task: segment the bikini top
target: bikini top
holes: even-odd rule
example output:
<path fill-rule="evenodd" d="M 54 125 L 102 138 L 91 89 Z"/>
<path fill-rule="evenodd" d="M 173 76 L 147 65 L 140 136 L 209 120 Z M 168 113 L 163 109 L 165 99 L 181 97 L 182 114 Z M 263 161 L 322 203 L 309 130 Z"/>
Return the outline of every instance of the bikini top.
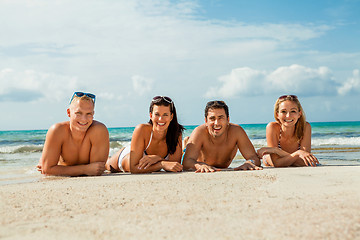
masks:
<path fill-rule="evenodd" d="M 151 134 L 149 142 L 147 146 L 144 151 L 144 155 L 148 155 L 146 151 L 150 145 L 152 140 L 153 132 L 152 130 L 151 133 Z M 169 160 L 169 152 L 164 158 L 165 160 Z"/>
<path fill-rule="evenodd" d="M 280 133 L 278 143 L 278 148 L 281 149 L 281 145 L 280 142 L 282 130 L 280 127 Z M 302 149 L 301 148 L 300 142 L 298 142 L 298 150 Z"/>

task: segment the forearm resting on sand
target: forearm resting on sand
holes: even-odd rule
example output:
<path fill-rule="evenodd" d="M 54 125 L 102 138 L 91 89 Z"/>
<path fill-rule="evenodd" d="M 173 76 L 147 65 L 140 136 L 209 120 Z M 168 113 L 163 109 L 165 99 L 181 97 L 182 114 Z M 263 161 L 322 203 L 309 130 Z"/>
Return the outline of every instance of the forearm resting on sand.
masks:
<path fill-rule="evenodd" d="M 319 163 L 316 157 L 310 153 L 302 150 L 298 150 L 291 154 L 287 153 L 288 154 L 284 156 L 280 156 L 276 154 L 270 154 L 271 160 L 275 168 L 276 167 L 299 166 L 315 166 Z"/>
<path fill-rule="evenodd" d="M 105 162 L 92 162 L 94 163 L 80 165 L 70 166 L 54 165 L 56 166 L 48 166 L 45 164 L 41 165 L 43 166 L 38 166 L 39 170 L 44 174 L 46 175 L 65 176 L 80 176 L 82 175 L 97 176 L 101 175 L 104 172 L 105 168 Z"/>
<path fill-rule="evenodd" d="M 144 167 L 139 164 L 135 165 L 135 166 L 130 168 L 131 173 L 136 173 L 134 174 L 141 173 L 149 173 L 159 171 L 162 169 L 166 170 L 164 171 L 178 172 L 182 171 L 183 167 L 180 163 L 176 162 L 169 161 L 163 160 L 164 161 L 159 161 L 151 165 L 146 165 L 148 166 Z"/>

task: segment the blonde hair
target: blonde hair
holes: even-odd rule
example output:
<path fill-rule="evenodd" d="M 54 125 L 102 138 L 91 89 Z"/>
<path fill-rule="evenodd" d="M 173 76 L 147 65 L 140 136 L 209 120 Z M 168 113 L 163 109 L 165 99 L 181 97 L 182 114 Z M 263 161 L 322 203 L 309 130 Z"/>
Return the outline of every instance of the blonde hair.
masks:
<path fill-rule="evenodd" d="M 274 107 L 274 116 L 276 121 L 280 124 L 280 122 L 277 116 L 279 111 L 279 104 L 285 101 L 291 101 L 295 103 L 296 103 L 297 106 L 299 111 L 301 112 L 301 114 L 298 120 L 295 125 L 295 135 L 300 142 L 304 135 L 305 126 L 306 122 L 306 117 L 302 107 L 297 97 L 293 95 L 286 95 L 288 96 L 283 96 L 277 99 L 277 100 Z"/>
<path fill-rule="evenodd" d="M 71 99 L 70 105 L 72 105 L 72 103 L 78 100 L 81 101 L 87 101 L 93 103 L 93 105 L 95 105 L 94 100 L 91 98 L 85 95 L 84 95 L 80 97 L 79 97 L 75 95 L 74 96 L 72 100 Z"/>

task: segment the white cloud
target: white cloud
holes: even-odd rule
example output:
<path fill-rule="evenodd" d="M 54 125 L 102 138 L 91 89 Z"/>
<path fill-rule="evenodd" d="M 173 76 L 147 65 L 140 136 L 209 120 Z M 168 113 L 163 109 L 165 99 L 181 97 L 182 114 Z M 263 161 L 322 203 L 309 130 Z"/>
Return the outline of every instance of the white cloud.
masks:
<path fill-rule="evenodd" d="M 44 100 L 49 101 L 58 101 L 67 97 L 68 92 L 72 92 L 77 86 L 77 81 L 76 77 L 63 76 L 52 73 L 37 72 L 33 70 L 18 71 L 8 68 L 6 69 L 0 70 L 0 101 L 15 101 L 15 102 Z"/>
<path fill-rule="evenodd" d="M 264 86 L 261 84 L 264 78 L 265 73 L 261 71 L 252 69 L 247 67 L 233 69 L 230 74 L 220 77 L 219 80 L 222 84 L 221 88 L 217 87 L 211 87 L 205 95 L 207 97 L 217 97 L 215 96 L 224 97 L 230 97 L 243 94 L 248 95 L 248 94 L 253 95 L 254 91 L 258 94 L 263 91 L 260 89 Z"/>
<path fill-rule="evenodd" d="M 343 85 L 343 86 L 338 89 L 338 93 L 341 95 L 345 95 L 349 93 L 360 93 L 360 76 L 358 68 L 353 71 L 353 76 L 346 81 Z"/>
<path fill-rule="evenodd" d="M 233 69 L 230 74 L 220 77 L 219 80 L 222 83 L 220 87 L 211 87 L 205 94 L 206 97 L 232 97 L 244 95 L 248 96 L 259 95 L 263 95 L 289 93 L 308 96 L 317 95 L 326 95 L 336 93 L 339 84 L 335 82 L 333 75 L 329 68 L 326 67 L 312 68 L 294 64 L 295 65 L 279 67 L 275 71 L 271 72 L 256 70 L 248 67 Z"/>
<path fill-rule="evenodd" d="M 139 95 L 143 95 L 148 92 L 151 91 L 152 87 L 152 84 L 153 80 L 148 78 L 142 77 L 144 76 L 134 75 L 136 76 L 132 76 L 133 90 L 134 88 L 135 93 Z"/>

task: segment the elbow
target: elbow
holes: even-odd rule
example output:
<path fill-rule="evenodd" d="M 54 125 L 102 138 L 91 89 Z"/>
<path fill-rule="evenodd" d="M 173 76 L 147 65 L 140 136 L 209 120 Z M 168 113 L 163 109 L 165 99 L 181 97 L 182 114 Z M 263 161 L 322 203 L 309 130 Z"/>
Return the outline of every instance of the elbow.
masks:
<path fill-rule="evenodd" d="M 191 167 L 188 163 L 188 161 L 184 159 L 182 163 L 183 167 L 183 170 L 190 170 L 191 168 Z"/>
<path fill-rule="evenodd" d="M 138 168 L 137 166 L 130 166 L 130 173 L 133 174 L 137 174 L 142 173 Z"/>
<path fill-rule="evenodd" d="M 52 170 L 51 172 L 52 169 L 49 165 L 48 167 L 45 163 L 45 165 L 42 165 L 41 168 L 41 173 L 45 175 L 52 175 Z"/>

